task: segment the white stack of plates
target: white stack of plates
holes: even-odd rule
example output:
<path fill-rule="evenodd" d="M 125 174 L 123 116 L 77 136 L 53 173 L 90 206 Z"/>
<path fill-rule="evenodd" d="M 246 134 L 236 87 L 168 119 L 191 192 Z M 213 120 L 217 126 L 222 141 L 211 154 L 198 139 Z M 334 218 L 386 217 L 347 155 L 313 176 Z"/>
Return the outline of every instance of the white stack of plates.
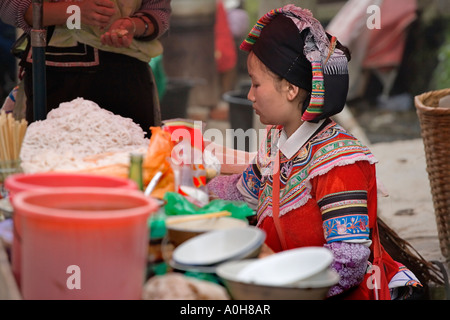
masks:
<path fill-rule="evenodd" d="M 333 260 L 333 255 L 331 251 L 323 247 L 303 247 L 284 251 L 259 259 L 243 268 L 237 276 L 240 281 L 262 285 L 285 286 L 294 285 L 299 282 L 322 272 L 330 266 Z"/>
<path fill-rule="evenodd" d="M 170 263 L 173 268 L 181 270 L 214 273 L 218 265 L 228 261 L 255 258 L 260 254 L 261 247 L 265 240 L 266 236 L 264 231 L 256 227 L 250 226 L 244 228 L 242 227 L 223 230 L 216 230 L 207 232 L 186 241 L 174 249 Z"/>
<path fill-rule="evenodd" d="M 335 271 L 328 268 L 321 272 L 305 279 L 299 281 L 294 285 L 269 285 L 252 283 L 247 280 L 243 280 L 238 277 L 241 271 L 258 261 L 254 259 L 246 259 L 248 260 L 231 261 L 224 263 L 217 267 L 216 274 L 220 277 L 234 300 L 320 300 L 325 299 L 329 290 L 333 285 L 337 284 L 339 280 L 339 276 Z"/>

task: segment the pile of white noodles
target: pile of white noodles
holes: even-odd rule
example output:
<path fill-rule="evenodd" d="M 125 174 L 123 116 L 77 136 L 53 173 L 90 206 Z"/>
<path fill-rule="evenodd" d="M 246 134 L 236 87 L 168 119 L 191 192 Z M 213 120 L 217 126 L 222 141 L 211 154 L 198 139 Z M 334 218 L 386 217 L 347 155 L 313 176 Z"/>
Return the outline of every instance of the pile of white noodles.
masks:
<path fill-rule="evenodd" d="M 128 118 L 124 118 L 102 108 L 92 101 L 78 98 L 70 102 L 61 103 L 59 107 L 49 112 L 45 120 L 33 122 L 29 125 L 22 146 L 20 155 L 23 170 L 28 173 L 52 171 L 61 171 L 83 169 L 104 164 L 85 161 L 85 158 L 100 154 L 109 153 L 117 154 L 110 162 L 127 162 L 129 153 L 137 150 L 146 152 L 149 141 L 141 127 Z"/>

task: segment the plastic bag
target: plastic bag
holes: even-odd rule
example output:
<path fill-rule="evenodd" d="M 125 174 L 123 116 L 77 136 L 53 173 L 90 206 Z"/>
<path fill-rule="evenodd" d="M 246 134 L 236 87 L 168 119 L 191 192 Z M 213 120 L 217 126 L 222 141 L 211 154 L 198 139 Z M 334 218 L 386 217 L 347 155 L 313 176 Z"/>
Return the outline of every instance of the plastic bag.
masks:
<path fill-rule="evenodd" d="M 178 193 L 167 192 L 164 197 L 165 203 L 165 211 L 166 215 L 179 215 L 198 214 L 215 213 L 213 212 L 227 211 L 231 213 L 231 217 L 243 220 L 247 220 L 247 217 L 255 214 L 253 210 L 245 202 L 224 200 L 218 199 L 210 201 L 208 204 L 202 207 L 198 207 L 189 201 L 182 195 Z"/>
<path fill-rule="evenodd" d="M 162 199 L 165 193 L 175 191 L 175 180 L 174 173 L 171 167 L 170 160 L 171 154 L 173 147 L 173 143 L 171 139 L 170 133 L 166 132 L 159 127 L 151 127 L 152 136 L 149 143 L 148 150 L 143 163 L 143 180 L 144 188 L 147 186 L 155 174 L 159 171 L 163 173 L 159 181 L 151 195 L 156 198 Z"/>

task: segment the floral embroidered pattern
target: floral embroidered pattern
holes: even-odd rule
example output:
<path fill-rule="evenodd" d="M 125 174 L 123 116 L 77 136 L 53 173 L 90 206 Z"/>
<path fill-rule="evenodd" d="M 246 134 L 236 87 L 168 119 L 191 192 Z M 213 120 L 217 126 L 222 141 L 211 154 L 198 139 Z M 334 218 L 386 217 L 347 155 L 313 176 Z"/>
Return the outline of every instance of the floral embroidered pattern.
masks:
<path fill-rule="evenodd" d="M 367 204 L 367 192 L 356 190 L 330 194 L 318 201 L 319 206 L 322 214 L 324 233 L 325 238 L 328 243 L 337 241 L 361 239 L 369 239 L 369 224 Z"/>
<path fill-rule="evenodd" d="M 369 220 L 367 215 L 353 215 L 351 216 L 347 216 L 329 219 L 323 222 L 324 232 L 324 236 L 328 243 L 338 241 L 360 239 L 368 239 L 369 235 L 369 230 L 368 226 Z"/>
<path fill-rule="evenodd" d="M 246 191 L 247 194 L 251 195 L 252 198 L 257 199 L 258 199 L 259 192 L 260 190 L 261 180 L 258 179 L 259 173 L 255 165 L 251 165 L 243 172 L 242 176 L 243 180 L 247 183 L 242 184 L 242 186 Z"/>

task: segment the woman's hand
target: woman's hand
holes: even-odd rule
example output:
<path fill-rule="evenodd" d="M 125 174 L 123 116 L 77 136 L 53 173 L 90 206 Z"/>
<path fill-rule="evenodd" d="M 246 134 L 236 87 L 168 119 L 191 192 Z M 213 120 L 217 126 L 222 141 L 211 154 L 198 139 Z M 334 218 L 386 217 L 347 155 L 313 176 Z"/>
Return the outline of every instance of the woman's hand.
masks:
<path fill-rule="evenodd" d="M 96 26 L 101 28 L 105 28 L 111 21 L 111 19 L 116 12 L 114 7 L 114 3 L 110 0 L 83 0 L 75 3 L 80 7 L 81 13 L 81 23 L 92 26 Z"/>
<path fill-rule="evenodd" d="M 102 44 L 111 46 L 119 48 L 124 47 L 129 47 L 133 39 L 136 30 L 135 26 L 130 18 L 122 18 L 114 22 L 106 33 L 104 33 L 101 37 Z"/>

